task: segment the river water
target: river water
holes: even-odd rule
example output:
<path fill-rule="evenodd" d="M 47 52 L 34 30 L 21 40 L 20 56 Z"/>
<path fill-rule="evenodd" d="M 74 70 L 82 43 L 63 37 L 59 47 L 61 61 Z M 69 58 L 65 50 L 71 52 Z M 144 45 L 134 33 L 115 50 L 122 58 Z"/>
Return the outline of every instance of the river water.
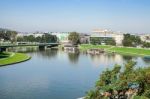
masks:
<path fill-rule="evenodd" d="M 137 61 L 137 67 L 139 67 L 150 66 L 150 61 L 147 61 L 142 58 L 143 57 L 127 56 L 116 54 L 109 54 L 105 53 L 100 55 L 92 55 L 81 53 L 69 53 L 61 50 L 55 49 L 48 49 L 41 51 L 37 50 L 37 48 L 20 48 L 13 50 L 11 48 L 11 51 L 15 51 L 24 52 L 32 56 L 32 59 L 28 61 L 22 63 L 1 67 L 0 68 L 0 99 L 76 99 L 80 97 L 83 97 L 86 93 L 86 92 L 94 87 L 95 83 L 98 79 L 101 72 L 107 68 L 113 68 L 114 63 L 115 64 L 120 64 L 122 65 L 131 59 Z"/>

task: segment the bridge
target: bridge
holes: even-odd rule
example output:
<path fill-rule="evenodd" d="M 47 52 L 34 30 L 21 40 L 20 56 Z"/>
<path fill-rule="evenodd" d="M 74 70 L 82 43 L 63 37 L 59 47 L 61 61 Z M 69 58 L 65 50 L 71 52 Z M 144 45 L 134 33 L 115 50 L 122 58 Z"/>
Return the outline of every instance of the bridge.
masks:
<path fill-rule="evenodd" d="M 59 45 L 59 43 L 30 43 L 32 44 L 28 43 L 30 44 L 6 44 L 0 45 L 0 52 L 6 51 L 7 48 L 12 47 L 18 47 L 31 46 L 39 46 L 39 49 L 45 49 L 45 47 L 51 47 L 49 48 L 54 47 Z"/>

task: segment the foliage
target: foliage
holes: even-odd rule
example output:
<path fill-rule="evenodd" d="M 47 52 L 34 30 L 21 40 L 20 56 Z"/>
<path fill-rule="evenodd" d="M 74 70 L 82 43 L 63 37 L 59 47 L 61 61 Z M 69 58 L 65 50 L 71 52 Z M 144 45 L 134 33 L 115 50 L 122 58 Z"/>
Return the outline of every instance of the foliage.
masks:
<path fill-rule="evenodd" d="M 57 37 L 53 35 L 45 33 L 42 37 L 38 36 L 39 37 L 35 37 L 32 35 L 20 37 L 17 38 L 18 43 L 19 42 L 34 42 L 47 43 L 52 43 L 57 42 Z"/>
<path fill-rule="evenodd" d="M 6 41 L 11 41 L 12 43 L 16 41 L 17 32 L 16 31 L 6 30 L 1 30 L 0 33 L 0 39 L 4 39 Z"/>
<path fill-rule="evenodd" d="M 6 58 L 10 56 L 10 53 L 5 53 L 7 52 L 3 53 L 5 52 L 0 52 L 0 60 L 2 58 Z"/>
<path fill-rule="evenodd" d="M 143 42 L 142 44 L 144 45 L 141 47 L 150 48 L 150 43 L 148 42 Z"/>
<path fill-rule="evenodd" d="M 91 91 L 88 92 L 86 98 L 89 99 L 99 99 L 110 98 L 114 99 L 115 96 L 120 97 L 129 98 L 129 96 L 125 93 L 129 93 L 132 96 L 134 96 L 134 99 L 141 99 L 141 98 L 138 97 L 143 97 L 142 99 L 146 99 L 150 98 L 150 67 L 140 68 L 135 68 L 136 64 L 136 62 L 132 61 L 128 61 L 124 66 L 123 72 L 121 69 L 121 66 L 116 64 L 112 70 L 107 69 L 107 70 L 102 72 L 99 79 L 96 83 L 95 89 Z M 92 97 L 93 98 L 88 98 L 88 97 Z M 99 97 L 101 98 L 98 98 Z"/>
<path fill-rule="evenodd" d="M 73 44 L 78 44 L 80 39 L 79 34 L 80 33 L 75 32 L 71 32 L 68 37 L 68 38 L 71 42 Z"/>
<path fill-rule="evenodd" d="M 100 38 L 96 37 L 91 37 L 90 39 L 90 43 L 94 45 L 101 44 L 101 42 Z"/>
<path fill-rule="evenodd" d="M 141 40 L 139 36 L 137 36 L 129 34 L 124 34 L 124 38 L 122 42 L 123 46 L 134 47 L 135 47 L 141 44 Z"/>
<path fill-rule="evenodd" d="M 94 45 L 105 43 L 107 45 L 116 45 L 116 41 L 112 38 L 98 37 L 91 37 L 90 39 L 90 43 Z"/>
<path fill-rule="evenodd" d="M 105 41 L 106 45 L 116 45 L 116 41 L 113 39 L 108 39 Z"/>
<path fill-rule="evenodd" d="M 52 43 L 57 42 L 57 37 L 53 35 L 49 34 L 44 34 L 41 39 L 42 44 L 43 43 L 47 42 L 45 43 L 51 43 L 54 42 Z"/>

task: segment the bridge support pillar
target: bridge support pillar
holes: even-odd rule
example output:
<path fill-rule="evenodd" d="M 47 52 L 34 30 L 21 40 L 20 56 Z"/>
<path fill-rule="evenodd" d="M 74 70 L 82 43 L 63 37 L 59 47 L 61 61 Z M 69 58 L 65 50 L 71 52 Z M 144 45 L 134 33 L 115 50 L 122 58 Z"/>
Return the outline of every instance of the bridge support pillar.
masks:
<path fill-rule="evenodd" d="M 45 50 L 45 46 L 39 46 L 39 50 Z"/>

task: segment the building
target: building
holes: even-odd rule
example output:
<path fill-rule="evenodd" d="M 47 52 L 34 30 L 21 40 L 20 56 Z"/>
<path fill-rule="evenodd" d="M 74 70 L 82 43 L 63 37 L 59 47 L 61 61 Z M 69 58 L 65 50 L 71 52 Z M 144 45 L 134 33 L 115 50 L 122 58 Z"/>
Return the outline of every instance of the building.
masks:
<path fill-rule="evenodd" d="M 80 38 L 80 43 L 83 44 L 88 44 L 90 41 L 90 35 L 83 33 L 81 33 L 79 34 Z"/>
<path fill-rule="evenodd" d="M 94 31 L 93 29 L 91 36 L 90 35 L 90 40 L 93 38 L 98 38 L 96 39 L 102 41 L 99 43 L 104 44 L 105 44 L 106 39 L 107 40 L 111 40 L 111 39 L 115 40 L 117 46 L 118 45 L 122 45 L 122 41 L 124 37 L 122 33 L 118 32 L 115 33 L 115 32 L 105 29 L 95 29 Z"/>
<path fill-rule="evenodd" d="M 45 34 L 42 32 L 36 32 L 32 34 L 34 37 L 41 37 Z"/>
<path fill-rule="evenodd" d="M 140 37 L 143 42 L 149 42 L 150 44 L 150 34 L 141 34 Z"/>
<path fill-rule="evenodd" d="M 70 33 L 71 32 L 53 32 L 49 33 L 52 35 L 56 35 L 56 37 L 57 37 L 59 42 L 62 43 L 68 43 L 69 42 L 68 37 Z"/>

